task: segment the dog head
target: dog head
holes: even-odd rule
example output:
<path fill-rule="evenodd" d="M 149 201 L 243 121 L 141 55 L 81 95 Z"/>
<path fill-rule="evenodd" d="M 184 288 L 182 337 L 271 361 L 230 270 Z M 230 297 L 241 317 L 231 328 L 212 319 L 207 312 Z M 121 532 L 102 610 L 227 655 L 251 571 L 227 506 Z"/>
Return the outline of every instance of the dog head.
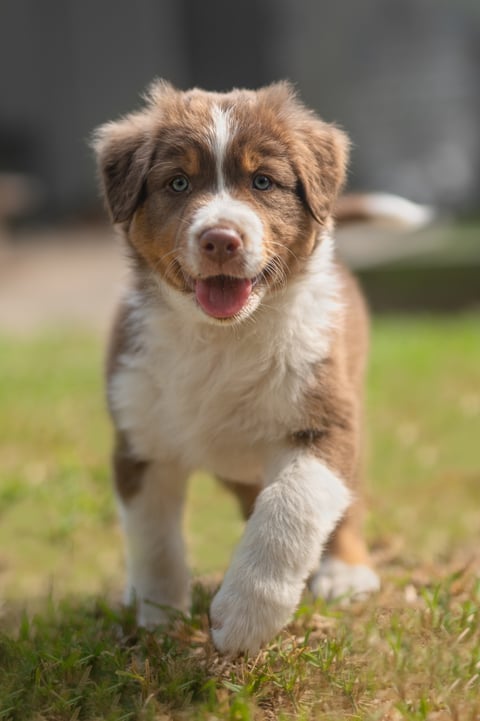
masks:
<path fill-rule="evenodd" d="M 195 89 L 183 93 L 163 82 L 156 82 L 149 91 L 145 108 L 116 122 L 106 124 L 97 131 L 94 143 L 107 204 L 113 221 L 121 225 L 140 265 L 168 291 L 170 299 L 214 323 L 238 322 L 252 314 L 268 293 L 275 292 L 302 270 L 325 229 L 330 228 L 333 205 L 344 180 L 348 148 L 347 138 L 339 129 L 320 120 L 297 100 L 288 83 L 278 83 L 256 91 L 236 90 L 222 95 Z"/>

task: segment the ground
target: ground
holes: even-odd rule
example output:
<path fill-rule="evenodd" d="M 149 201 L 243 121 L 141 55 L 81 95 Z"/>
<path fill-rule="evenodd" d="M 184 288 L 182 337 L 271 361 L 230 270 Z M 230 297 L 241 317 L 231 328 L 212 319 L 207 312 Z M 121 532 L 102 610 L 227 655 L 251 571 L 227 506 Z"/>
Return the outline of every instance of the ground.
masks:
<path fill-rule="evenodd" d="M 101 372 L 105 328 L 126 271 L 115 246 L 100 233 L 76 229 L 72 236 L 83 241 L 63 248 L 60 233 L 43 245 L 4 250 L 0 282 L 0 477 L 0 577 L 3 605 L 0 620 L 0 719 L 24 721 L 155 719 L 326 719 L 470 721 L 480 718 L 480 553 L 480 477 L 478 449 L 480 434 L 480 315 L 475 311 L 453 316 L 387 317 L 374 319 L 368 391 L 368 450 L 369 504 L 368 534 L 383 583 L 381 592 L 368 601 L 351 605 L 313 603 L 308 594 L 291 625 L 257 658 L 230 660 L 216 655 L 208 635 L 207 605 L 243 527 L 232 499 L 202 473 L 192 479 L 186 529 L 195 585 L 191 617 L 176 617 L 164 634 L 139 633 L 118 603 L 123 575 L 122 543 L 109 481 L 108 461 L 110 433 L 104 407 Z"/>

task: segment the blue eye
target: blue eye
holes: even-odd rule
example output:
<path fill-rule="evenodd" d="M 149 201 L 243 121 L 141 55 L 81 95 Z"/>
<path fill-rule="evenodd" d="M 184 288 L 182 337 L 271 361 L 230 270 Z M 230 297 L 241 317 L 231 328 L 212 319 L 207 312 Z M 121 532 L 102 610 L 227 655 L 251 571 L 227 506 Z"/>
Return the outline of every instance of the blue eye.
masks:
<path fill-rule="evenodd" d="M 259 174 L 254 176 L 252 183 L 253 187 L 257 190 L 264 191 L 269 190 L 273 187 L 273 183 L 269 177 L 265 175 Z"/>
<path fill-rule="evenodd" d="M 189 181 L 187 177 L 183 175 L 179 175 L 170 180 L 169 186 L 172 190 L 178 193 L 184 192 L 189 189 L 190 185 Z"/>

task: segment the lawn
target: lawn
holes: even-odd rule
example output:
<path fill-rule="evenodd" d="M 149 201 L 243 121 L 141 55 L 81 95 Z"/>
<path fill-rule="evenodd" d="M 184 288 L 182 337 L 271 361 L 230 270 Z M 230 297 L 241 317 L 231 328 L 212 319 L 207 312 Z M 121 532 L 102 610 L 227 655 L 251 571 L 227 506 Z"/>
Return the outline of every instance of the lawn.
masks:
<path fill-rule="evenodd" d="M 84 333 L 57 333 L 29 340 L 0 337 L 0 580 L 3 605 L 0 620 L 0 719 L 16 721 L 219 719 L 329 719 L 473 721 L 480 718 L 480 316 L 475 313 L 445 318 L 382 318 L 374 323 L 368 397 L 368 464 L 370 515 L 367 529 L 384 585 L 376 598 L 346 608 L 305 599 L 291 625 L 257 658 L 230 661 L 217 656 L 208 639 L 207 603 L 243 527 L 232 499 L 204 474 L 192 478 L 186 529 L 195 584 L 191 618 L 175 617 L 165 635 L 138 632 L 119 602 L 123 571 L 122 541 L 110 486 L 108 464 L 110 432 L 104 408 L 101 372 L 103 348 L 95 336 Z"/>

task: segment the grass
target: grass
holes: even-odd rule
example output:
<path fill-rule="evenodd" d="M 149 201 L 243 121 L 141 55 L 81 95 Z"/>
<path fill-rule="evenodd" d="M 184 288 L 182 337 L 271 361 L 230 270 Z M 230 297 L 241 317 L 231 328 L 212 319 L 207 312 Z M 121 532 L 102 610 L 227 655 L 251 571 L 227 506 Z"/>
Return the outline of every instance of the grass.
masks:
<path fill-rule="evenodd" d="M 123 572 L 122 542 L 110 487 L 107 459 L 110 433 L 104 409 L 100 373 L 102 349 L 96 338 L 86 334 L 52 334 L 32 340 L 0 337 L 0 581 L 4 605 L 0 623 L 0 719 L 10 721 L 224 719 L 231 721 L 290 719 L 417 721 L 421 719 L 471 721 L 480 718 L 480 557 L 479 550 L 480 508 L 480 315 L 473 314 L 456 317 L 379 319 L 374 326 L 368 396 L 370 517 L 368 531 L 384 584 L 377 598 L 347 608 L 306 599 L 289 628 L 255 658 L 232 661 L 218 656 L 208 639 L 208 602 L 243 528 L 232 499 L 207 476 L 198 473 L 192 480 L 186 526 L 195 583 L 191 618 L 175 617 L 163 635 L 137 631 L 130 613 L 121 609 L 118 601 Z"/>

